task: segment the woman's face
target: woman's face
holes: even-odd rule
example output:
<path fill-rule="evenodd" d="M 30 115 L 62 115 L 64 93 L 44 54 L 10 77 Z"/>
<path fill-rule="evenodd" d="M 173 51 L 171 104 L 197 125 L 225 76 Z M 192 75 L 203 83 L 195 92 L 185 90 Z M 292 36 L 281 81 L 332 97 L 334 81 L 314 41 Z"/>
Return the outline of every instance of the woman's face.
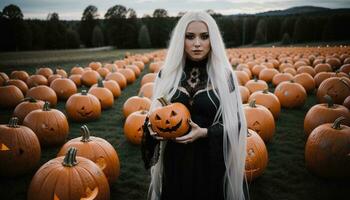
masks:
<path fill-rule="evenodd" d="M 194 21 L 190 23 L 189 24 L 185 33 L 185 51 L 188 58 L 194 61 L 198 61 L 202 60 L 207 57 L 207 56 L 210 51 L 211 47 L 210 43 L 208 27 L 207 26 L 204 22 L 198 21 Z"/>

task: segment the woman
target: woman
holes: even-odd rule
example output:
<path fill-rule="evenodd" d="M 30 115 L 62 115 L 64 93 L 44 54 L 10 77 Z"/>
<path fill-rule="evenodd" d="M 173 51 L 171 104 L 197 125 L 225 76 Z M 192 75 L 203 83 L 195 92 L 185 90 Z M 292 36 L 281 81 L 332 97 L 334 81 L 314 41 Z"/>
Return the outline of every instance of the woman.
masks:
<path fill-rule="evenodd" d="M 246 136 L 247 130 L 237 79 L 226 56 L 225 48 L 216 22 L 210 15 L 204 12 L 188 12 L 177 23 L 172 36 L 164 64 L 155 82 L 151 111 L 160 105 L 156 99 L 166 94 L 166 98 L 172 102 L 180 102 L 187 106 L 191 114 L 191 119 L 190 123 L 191 129 L 189 133 L 174 140 L 164 140 L 151 130 L 148 120 L 145 122 L 142 148 L 143 156 L 146 168 L 151 167 L 151 182 L 149 190 L 149 199 L 160 199 L 164 200 L 177 199 L 186 200 L 204 199 L 217 200 L 224 199 L 237 200 L 244 199 L 243 185 L 246 150 Z"/>

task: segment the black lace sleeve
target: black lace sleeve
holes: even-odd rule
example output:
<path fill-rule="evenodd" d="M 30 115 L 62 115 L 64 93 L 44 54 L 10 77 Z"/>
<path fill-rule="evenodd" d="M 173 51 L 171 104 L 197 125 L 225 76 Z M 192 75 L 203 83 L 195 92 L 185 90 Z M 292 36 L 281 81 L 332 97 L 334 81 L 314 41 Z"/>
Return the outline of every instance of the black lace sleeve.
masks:
<path fill-rule="evenodd" d="M 142 157 L 144 164 L 145 168 L 148 169 L 158 162 L 159 154 L 159 148 L 160 142 L 151 136 L 147 126 L 149 120 L 150 119 L 146 118 L 145 122 L 142 128 L 143 128 L 143 135 L 141 143 L 141 147 Z"/>

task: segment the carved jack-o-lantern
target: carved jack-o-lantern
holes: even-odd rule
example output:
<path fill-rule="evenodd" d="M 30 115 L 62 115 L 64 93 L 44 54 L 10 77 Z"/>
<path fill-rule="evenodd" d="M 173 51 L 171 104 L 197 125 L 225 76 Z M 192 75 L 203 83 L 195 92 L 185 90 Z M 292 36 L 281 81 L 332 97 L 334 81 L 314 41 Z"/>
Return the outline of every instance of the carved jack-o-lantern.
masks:
<path fill-rule="evenodd" d="M 152 111 L 150 115 L 150 121 L 152 129 L 156 132 L 162 137 L 166 139 L 176 138 L 183 135 L 188 132 L 190 127 L 188 122 L 190 118 L 190 113 L 186 106 L 180 103 L 170 103 L 165 100 L 165 98 L 159 98 L 158 100 L 161 102 L 162 106 Z"/>
<path fill-rule="evenodd" d="M 71 120 L 78 121 L 87 121 L 96 119 L 100 117 L 101 115 L 101 105 L 98 99 L 98 98 L 91 94 L 87 94 L 86 90 L 82 90 L 82 92 L 73 95 L 67 100 L 66 105 L 66 111 L 68 116 Z"/>
<path fill-rule="evenodd" d="M 0 176 L 14 176 L 22 174 L 31 170 L 36 167 L 39 162 L 40 158 L 41 152 L 39 141 L 37 137 L 33 131 L 29 127 L 17 125 L 18 119 L 17 117 L 12 117 L 9 122 L 9 124 L 4 125 L 0 125 Z"/>
<path fill-rule="evenodd" d="M 66 143 L 62 147 L 57 156 L 62 156 L 66 153 L 69 148 L 74 147 L 78 149 L 78 155 L 86 158 L 96 163 L 106 176 L 109 182 L 111 183 L 117 180 L 120 172 L 120 167 L 119 158 L 117 153 L 113 146 L 108 142 L 100 137 L 96 137 L 90 136 L 90 132 L 87 126 L 83 125 L 81 128 L 82 137 L 75 138 L 70 140 Z"/>
<path fill-rule="evenodd" d="M 248 181 L 251 181 L 261 175 L 264 171 L 267 166 L 268 160 L 268 155 L 266 147 L 264 142 L 258 134 L 254 131 L 250 129 L 248 129 L 246 150 L 247 154 L 245 162 L 245 174 Z"/>
<path fill-rule="evenodd" d="M 109 185 L 106 177 L 100 168 L 92 161 L 83 157 L 77 156 L 77 148 L 71 147 L 65 155 L 51 160 L 46 163 L 37 171 L 32 180 L 28 190 L 28 200 L 45 200 L 52 199 L 56 200 L 77 199 L 83 199 L 106 200 L 110 199 L 110 194 Z"/>

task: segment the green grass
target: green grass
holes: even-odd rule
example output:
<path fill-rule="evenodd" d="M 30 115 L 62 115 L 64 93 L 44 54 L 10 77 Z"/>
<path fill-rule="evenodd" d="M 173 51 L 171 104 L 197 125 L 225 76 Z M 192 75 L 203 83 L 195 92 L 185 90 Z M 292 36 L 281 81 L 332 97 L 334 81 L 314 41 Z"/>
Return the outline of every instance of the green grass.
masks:
<path fill-rule="evenodd" d="M 267 144 L 269 156 L 269 162 L 266 170 L 263 175 L 249 185 L 251 200 L 310 200 L 349 199 L 350 193 L 350 181 L 327 180 L 316 177 L 305 168 L 304 155 L 304 147 L 306 142 L 303 131 L 303 120 L 307 110 L 317 103 L 314 93 L 308 96 L 306 104 L 302 108 L 296 109 L 282 109 L 280 116 L 276 123 L 276 132 L 271 142 Z M 136 82 L 124 89 L 121 96 L 117 99 L 112 109 L 103 111 L 102 117 L 96 121 L 86 123 L 93 135 L 102 137 L 112 144 L 117 151 L 121 162 L 121 173 L 119 179 L 110 186 L 111 190 L 111 199 L 126 200 L 141 200 L 146 199 L 146 195 L 150 178 L 149 172 L 144 169 L 140 153 L 140 147 L 129 143 L 125 139 L 123 133 L 123 127 L 124 119 L 122 113 L 122 105 L 129 97 L 137 94 L 141 77 Z M 49 55 L 53 52 L 43 52 L 43 57 L 33 58 L 37 64 L 30 63 L 26 63 L 19 58 L 18 64 L 10 65 L 1 65 L 0 70 L 8 73 L 12 70 L 17 69 L 24 69 L 32 73 L 39 67 L 45 65 L 52 67 L 56 66 L 60 66 L 68 71 L 73 66 L 78 62 L 82 67 L 94 60 L 105 62 L 110 62 L 123 56 L 125 51 L 113 51 L 98 52 L 92 53 L 89 58 L 74 58 L 77 52 L 73 53 L 61 52 L 63 54 L 70 55 L 66 59 L 63 55 L 61 60 L 50 59 Z M 17 178 L 6 178 L 0 177 L 0 199 L 8 200 L 17 199 L 21 200 L 26 199 L 26 195 L 29 184 L 38 167 L 35 170 Z M 59 147 L 42 149 L 42 157 L 40 161 L 40 165 L 55 157 L 59 150 Z M 70 122 L 70 130 L 69 139 L 80 136 L 79 129 L 82 123 Z M 0 114 L 0 124 L 8 123 L 7 122 L 11 114 L 12 110 L 1 109 Z M 64 112 L 65 102 L 59 102 L 57 108 Z M 15 55 L 10 55 L 10 60 L 16 57 Z M 73 62 L 69 62 L 70 59 L 77 59 Z M 45 64 L 46 60 L 51 61 Z M 142 74 L 147 73 L 146 69 Z M 94 57 L 95 54 L 99 56 Z"/>

